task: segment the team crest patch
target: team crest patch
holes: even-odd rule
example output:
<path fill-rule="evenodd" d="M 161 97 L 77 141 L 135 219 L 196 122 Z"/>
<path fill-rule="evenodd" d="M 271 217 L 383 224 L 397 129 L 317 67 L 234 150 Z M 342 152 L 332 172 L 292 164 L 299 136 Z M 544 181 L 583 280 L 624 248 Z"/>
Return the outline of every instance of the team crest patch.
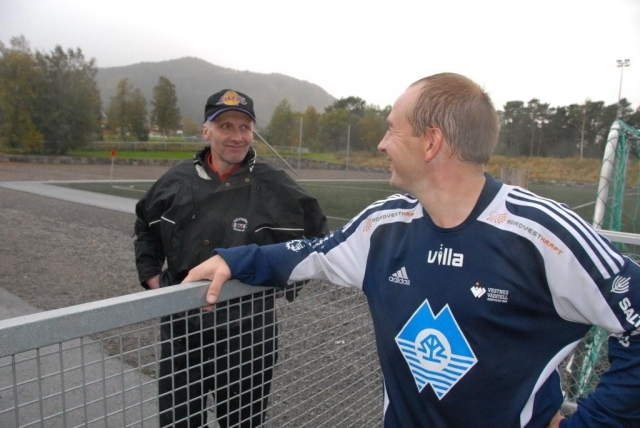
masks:
<path fill-rule="evenodd" d="M 236 106 L 241 104 L 246 105 L 247 103 L 245 98 L 241 96 L 236 92 L 232 90 L 229 90 L 224 93 L 216 104 L 217 105 L 225 105 Z"/>
<path fill-rule="evenodd" d="M 458 325 L 447 304 L 435 317 L 426 299 L 421 306 L 417 309 L 396 337 L 396 342 L 409 367 L 420 392 L 429 384 L 439 399 L 443 398 L 453 387 L 478 361 Z"/>
<path fill-rule="evenodd" d="M 295 240 L 291 241 L 286 242 L 286 248 L 291 251 L 297 252 L 303 249 L 304 247 L 304 243 L 300 240 Z"/>
<path fill-rule="evenodd" d="M 234 231 L 243 232 L 247 231 L 248 221 L 246 218 L 235 218 L 232 223 L 232 227 Z"/>

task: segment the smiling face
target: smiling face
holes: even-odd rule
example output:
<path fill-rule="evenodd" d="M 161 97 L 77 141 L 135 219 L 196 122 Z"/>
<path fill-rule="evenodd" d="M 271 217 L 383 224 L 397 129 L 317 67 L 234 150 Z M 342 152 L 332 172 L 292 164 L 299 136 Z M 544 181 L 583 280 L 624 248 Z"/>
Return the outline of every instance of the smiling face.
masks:
<path fill-rule="evenodd" d="M 396 188 L 411 193 L 412 185 L 420 176 L 423 163 L 423 153 L 424 141 L 423 137 L 413 135 L 413 129 L 408 120 L 409 114 L 414 108 L 419 92 L 419 87 L 411 87 L 397 99 L 387 119 L 388 130 L 378 146 L 378 150 L 386 155 L 390 163 L 391 178 L 389 183 Z"/>
<path fill-rule="evenodd" d="M 219 174 L 224 174 L 236 164 L 240 163 L 246 157 L 253 139 L 254 122 L 250 117 L 241 112 L 232 110 L 221 114 L 210 122 L 206 122 L 203 126 L 203 135 L 205 139 L 209 141 L 212 155 L 212 161 Z"/>

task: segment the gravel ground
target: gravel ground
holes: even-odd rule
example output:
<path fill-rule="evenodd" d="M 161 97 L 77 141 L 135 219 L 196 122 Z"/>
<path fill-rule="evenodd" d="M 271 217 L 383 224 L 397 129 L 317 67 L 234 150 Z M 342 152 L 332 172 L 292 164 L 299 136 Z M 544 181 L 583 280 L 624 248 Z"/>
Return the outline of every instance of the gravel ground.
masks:
<path fill-rule="evenodd" d="M 2 270 L 0 286 L 40 309 L 48 310 L 117 296 L 141 291 L 135 269 L 132 236 L 135 215 L 96 208 L 16 191 L 0 188 L 0 263 Z M 63 165 L 4 163 L 0 165 L 0 181 L 95 180 L 108 179 L 110 166 L 106 165 Z M 157 179 L 168 167 L 127 167 L 119 167 L 119 179 Z"/>

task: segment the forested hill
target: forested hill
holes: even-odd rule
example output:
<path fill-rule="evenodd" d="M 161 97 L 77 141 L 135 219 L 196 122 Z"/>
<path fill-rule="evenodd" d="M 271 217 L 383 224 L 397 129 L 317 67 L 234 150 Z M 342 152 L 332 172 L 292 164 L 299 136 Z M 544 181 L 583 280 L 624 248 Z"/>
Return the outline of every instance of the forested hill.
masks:
<path fill-rule="evenodd" d="M 293 111 L 305 111 L 308 106 L 314 106 L 319 113 L 324 112 L 324 108 L 332 104 L 336 99 L 319 86 L 315 84 L 280 74 L 266 74 L 234 70 L 217 66 L 197 58 L 186 57 L 181 59 L 159 62 L 145 62 L 121 67 L 99 68 L 96 79 L 101 95 L 103 110 L 107 110 L 120 80 L 126 77 L 133 86 L 140 88 L 147 101 L 147 110 L 151 113 L 152 105 L 153 87 L 157 84 L 160 76 L 165 76 L 175 85 L 179 108 L 182 116 L 187 117 L 198 123 L 202 123 L 204 107 L 208 96 L 222 89 L 231 88 L 246 93 L 254 100 L 259 129 L 264 128 L 269 122 L 274 109 L 285 97 L 289 102 Z"/>

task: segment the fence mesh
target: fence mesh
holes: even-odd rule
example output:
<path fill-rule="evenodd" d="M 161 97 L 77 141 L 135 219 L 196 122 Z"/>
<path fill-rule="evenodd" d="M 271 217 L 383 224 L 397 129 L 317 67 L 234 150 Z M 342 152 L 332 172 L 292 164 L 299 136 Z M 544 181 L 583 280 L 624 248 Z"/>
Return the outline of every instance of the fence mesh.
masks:
<path fill-rule="evenodd" d="M 0 427 L 29 427 L 33 426 L 70 427 L 124 427 L 159 426 L 158 394 L 159 367 L 162 363 L 160 348 L 163 344 L 161 333 L 164 321 L 159 318 L 0 358 Z M 282 298 L 275 299 L 279 347 L 264 426 L 283 427 L 347 427 L 380 426 L 382 418 L 382 384 L 371 320 L 365 298 L 359 290 L 341 288 L 322 282 L 315 282 L 301 288 L 293 304 Z M 250 421 L 233 400 L 233 389 L 240 385 L 231 372 L 231 368 L 221 369 L 226 363 L 205 358 L 200 364 L 185 368 L 174 366 L 174 374 L 191 370 L 201 371 L 206 375 L 197 382 L 202 384 L 213 376 L 210 364 L 216 364 L 215 376 L 224 376 L 226 372 L 233 379 L 228 386 L 229 392 L 217 391 L 217 396 L 188 397 L 189 402 L 205 401 L 200 414 L 208 416 L 208 427 L 216 427 L 216 407 L 228 403 L 231 411 L 243 416 L 227 426 L 251 426 Z M 198 330 L 202 337 L 222 331 L 236 331 L 233 326 L 215 324 Z M 207 315 L 198 310 L 189 314 L 187 319 L 202 321 Z M 222 357 L 228 359 L 250 348 L 243 345 Z M 260 388 L 264 381 L 259 372 L 250 389 Z M 188 426 L 185 419 L 176 414 L 175 426 Z M 177 354 L 164 361 L 172 364 L 182 356 Z M 252 302 L 266 298 L 260 293 L 250 297 Z M 233 335 L 225 339 L 229 345 L 234 339 Z M 186 352 L 203 352 L 203 347 Z M 170 340 L 184 340 L 178 334 Z M 230 302 L 228 310 L 233 310 L 234 303 Z"/>

